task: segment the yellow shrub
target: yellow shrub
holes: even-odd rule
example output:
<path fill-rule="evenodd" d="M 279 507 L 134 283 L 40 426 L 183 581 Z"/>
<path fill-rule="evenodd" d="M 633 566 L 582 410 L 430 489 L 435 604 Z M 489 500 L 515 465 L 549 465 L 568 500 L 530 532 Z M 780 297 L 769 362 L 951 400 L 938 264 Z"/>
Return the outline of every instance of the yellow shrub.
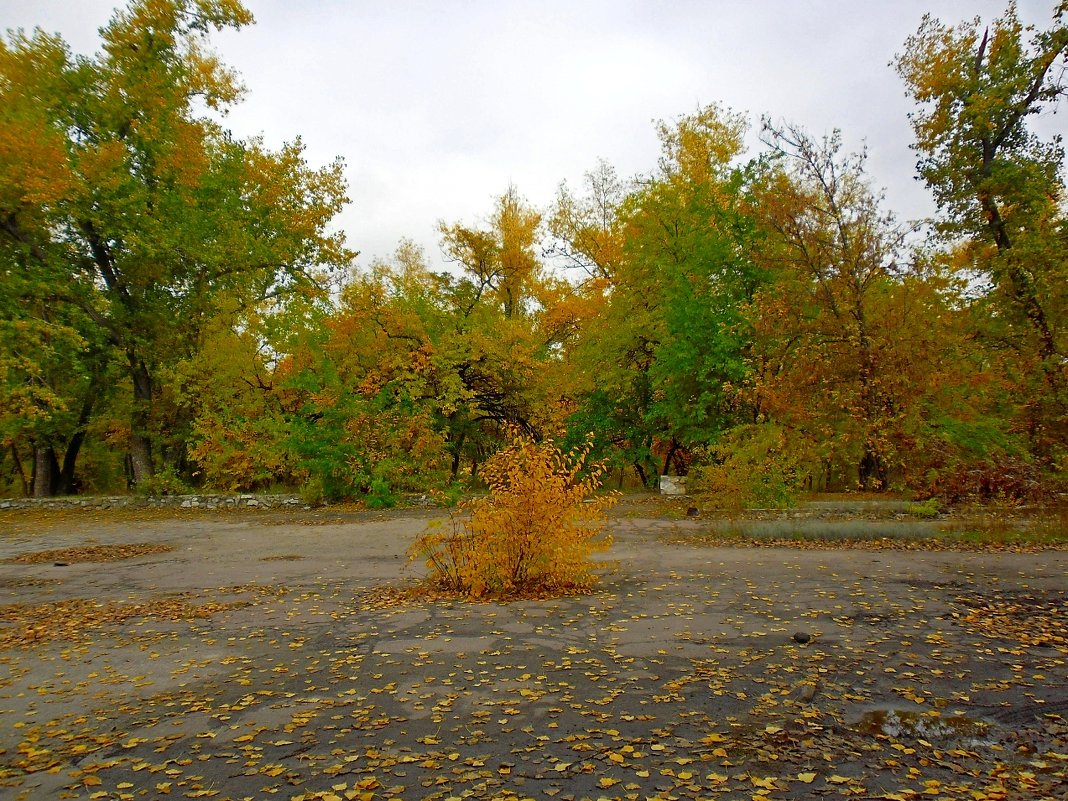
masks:
<path fill-rule="evenodd" d="M 432 581 L 447 590 L 472 597 L 563 593 L 587 589 L 596 581 L 590 555 L 609 546 L 612 538 L 604 531 L 607 510 L 616 500 L 615 494 L 596 496 L 604 469 L 602 464 L 588 464 L 591 444 L 564 453 L 550 441 L 539 443 L 512 429 L 507 447 L 488 460 L 481 471 L 490 488 L 489 496 L 461 504 L 460 513 L 470 512 L 466 519 L 454 517 L 451 532 L 428 531 L 410 548 L 410 559 L 424 558 Z"/>

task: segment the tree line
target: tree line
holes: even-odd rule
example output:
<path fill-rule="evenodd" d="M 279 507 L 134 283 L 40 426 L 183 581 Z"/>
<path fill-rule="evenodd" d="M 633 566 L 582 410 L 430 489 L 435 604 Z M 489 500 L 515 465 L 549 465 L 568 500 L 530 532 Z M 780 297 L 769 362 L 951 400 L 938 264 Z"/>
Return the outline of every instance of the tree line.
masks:
<path fill-rule="evenodd" d="M 441 249 L 455 269 L 436 273 L 412 241 L 363 269 L 331 221 L 347 201 L 342 162 L 309 166 L 299 139 L 274 151 L 257 139 L 237 140 L 219 120 L 242 95 L 239 80 L 208 47 L 211 32 L 253 22 L 236 0 L 135 0 L 103 29 L 100 53 L 76 57 L 58 36 L 12 31 L 0 45 L 0 485 L 9 494 L 173 492 L 196 486 L 232 491 L 299 488 L 309 497 L 389 504 L 397 491 L 453 490 L 500 446 L 505 429 L 591 446 L 620 481 L 651 485 L 662 472 L 690 473 L 705 490 L 748 503 L 782 502 L 804 489 L 906 490 L 921 495 L 1030 497 L 1057 491 L 1068 454 L 1068 380 L 1064 339 L 1068 252 L 1062 144 L 1040 139 L 1027 125 L 1035 115 L 1055 110 L 1065 94 L 1068 2 L 1057 5 L 1045 30 L 1022 27 L 1013 6 L 987 26 L 925 18 L 893 62 L 911 98 L 918 172 L 938 205 L 929 228 L 903 223 L 888 209 L 866 170 L 865 154 L 846 152 L 838 132 L 816 136 L 795 123 L 761 120 L 759 154 L 744 151 L 749 120 L 715 103 L 658 125 L 661 159 L 649 172 L 629 179 L 601 162 L 576 186 L 562 185 L 551 208 L 536 209 L 512 186 L 494 201 L 485 220 L 441 223 Z"/>

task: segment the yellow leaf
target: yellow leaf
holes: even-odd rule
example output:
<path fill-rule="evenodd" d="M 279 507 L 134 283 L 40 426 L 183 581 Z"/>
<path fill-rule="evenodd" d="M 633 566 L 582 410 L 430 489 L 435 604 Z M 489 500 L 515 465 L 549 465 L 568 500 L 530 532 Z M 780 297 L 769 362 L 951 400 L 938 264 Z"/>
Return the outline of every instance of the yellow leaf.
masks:
<path fill-rule="evenodd" d="M 803 773 L 798 773 L 796 777 L 798 781 L 802 782 L 807 784 L 812 782 L 816 777 L 816 773 L 812 772 L 801 772 Z"/>

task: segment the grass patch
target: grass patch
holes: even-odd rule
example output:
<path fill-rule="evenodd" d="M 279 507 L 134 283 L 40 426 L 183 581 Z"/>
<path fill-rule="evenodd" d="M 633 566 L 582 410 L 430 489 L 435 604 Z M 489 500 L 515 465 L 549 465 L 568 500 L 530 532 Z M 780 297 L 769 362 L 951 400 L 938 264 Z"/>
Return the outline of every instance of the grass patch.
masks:
<path fill-rule="evenodd" d="M 754 520 L 734 519 L 714 521 L 696 533 L 678 530 L 667 536 L 671 542 L 699 545 L 756 546 L 785 546 L 789 547 L 942 550 L 1039 550 L 1068 548 L 1068 510 L 1054 510 L 1025 515 L 990 512 L 948 521 L 922 519 L 904 520 L 873 520 L 869 519 L 837 520 L 807 519 Z"/>
<path fill-rule="evenodd" d="M 1027 513 L 1012 509 L 989 508 L 966 512 L 958 519 L 947 522 L 940 527 L 943 535 L 948 539 L 979 546 L 1002 546 L 1063 547 L 1068 546 L 1068 506 Z"/>

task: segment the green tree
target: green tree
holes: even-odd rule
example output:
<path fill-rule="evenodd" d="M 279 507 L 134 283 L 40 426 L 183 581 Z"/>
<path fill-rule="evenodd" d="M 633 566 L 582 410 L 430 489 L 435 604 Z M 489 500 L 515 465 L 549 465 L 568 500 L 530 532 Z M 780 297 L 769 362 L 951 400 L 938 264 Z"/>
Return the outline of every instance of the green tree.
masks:
<path fill-rule="evenodd" d="M 160 431 L 155 406 L 160 397 L 159 373 L 167 363 L 195 352 L 202 324 L 213 315 L 218 297 L 250 305 L 270 296 L 314 285 L 316 269 L 349 261 L 341 235 L 326 232 L 328 223 L 346 201 L 340 161 L 320 170 L 306 165 L 299 140 L 271 153 L 259 141 L 237 142 L 213 118 L 241 96 L 236 78 L 205 45 L 209 32 L 227 27 L 239 28 L 253 21 L 250 13 L 234 0 L 137 0 L 102 29 L 103 51 L 94 57 L 71 57 L 61 40 L 36 31 L 31 37 L 17 32 L 0 49 L 0 148 L 25 151 L 27 138 L 42 153 L 32 168 L 4 159 L 0 198 L 0 246 L 4 263 L 46 294 L 51 306 L 72 306 L 88 317 L 120 356 L 132 390 L 129 450 L 135 482 L 152 476 Z"/>
<path fill-rule="evenodd" d="M 114 378 L 109 366 L 113 353 L 84 315 L 70 315 L 71 309 L 52 309 L 42 297 L 35 297 L 33 286 L 19 285 L 21 276 L 8 270 L 4 276 L 9 291 L 0 300 L 6 307 L 0 315 L 0 443 L 9 452 L 25 493 L 41 497 L 75 492 L 78 483 L 75 468 L 93 413 L 109 395 L 109 381 Z M 28 476 L 24 462 L 31 465 Z"/>
<path fill-rule="evenodd" d="M 745 194 L 758 165 L 737 166 L 746 125 L 744 119 L 714 105 L 658 127 L 663 153 L 658 173 L 641 183 L 616 207 L 617 219 L 599 226 L 600 232 L 619 232 L 619 252 L 613 258 L 602 314 L 590 320 L 575 354 L 577 384 L 583 388 L 582 405 L 572 419 L 576 432 L 595 431 L 601 444 L 612 444 L 618 456 L 631 465 L 645 484 L 670 467 L 681 450 L 709 441 L 731 425 L 736 411 L 729 387 L 744 380 L 747 337 L 739 304 L 749 298 L 762 279 L 748 255 L 753 229 L 745 209 Z M 590 252 L 587 258 L 596 265 L 592 243 L 606 240 L 589 235 L 590 225 L 572 226 L 572 251 Z M 558 215 L 576 205 L 565 197 L 559 203 Z M 685 461 L 678 460 L 676 468 L 686 470 Z"/>

